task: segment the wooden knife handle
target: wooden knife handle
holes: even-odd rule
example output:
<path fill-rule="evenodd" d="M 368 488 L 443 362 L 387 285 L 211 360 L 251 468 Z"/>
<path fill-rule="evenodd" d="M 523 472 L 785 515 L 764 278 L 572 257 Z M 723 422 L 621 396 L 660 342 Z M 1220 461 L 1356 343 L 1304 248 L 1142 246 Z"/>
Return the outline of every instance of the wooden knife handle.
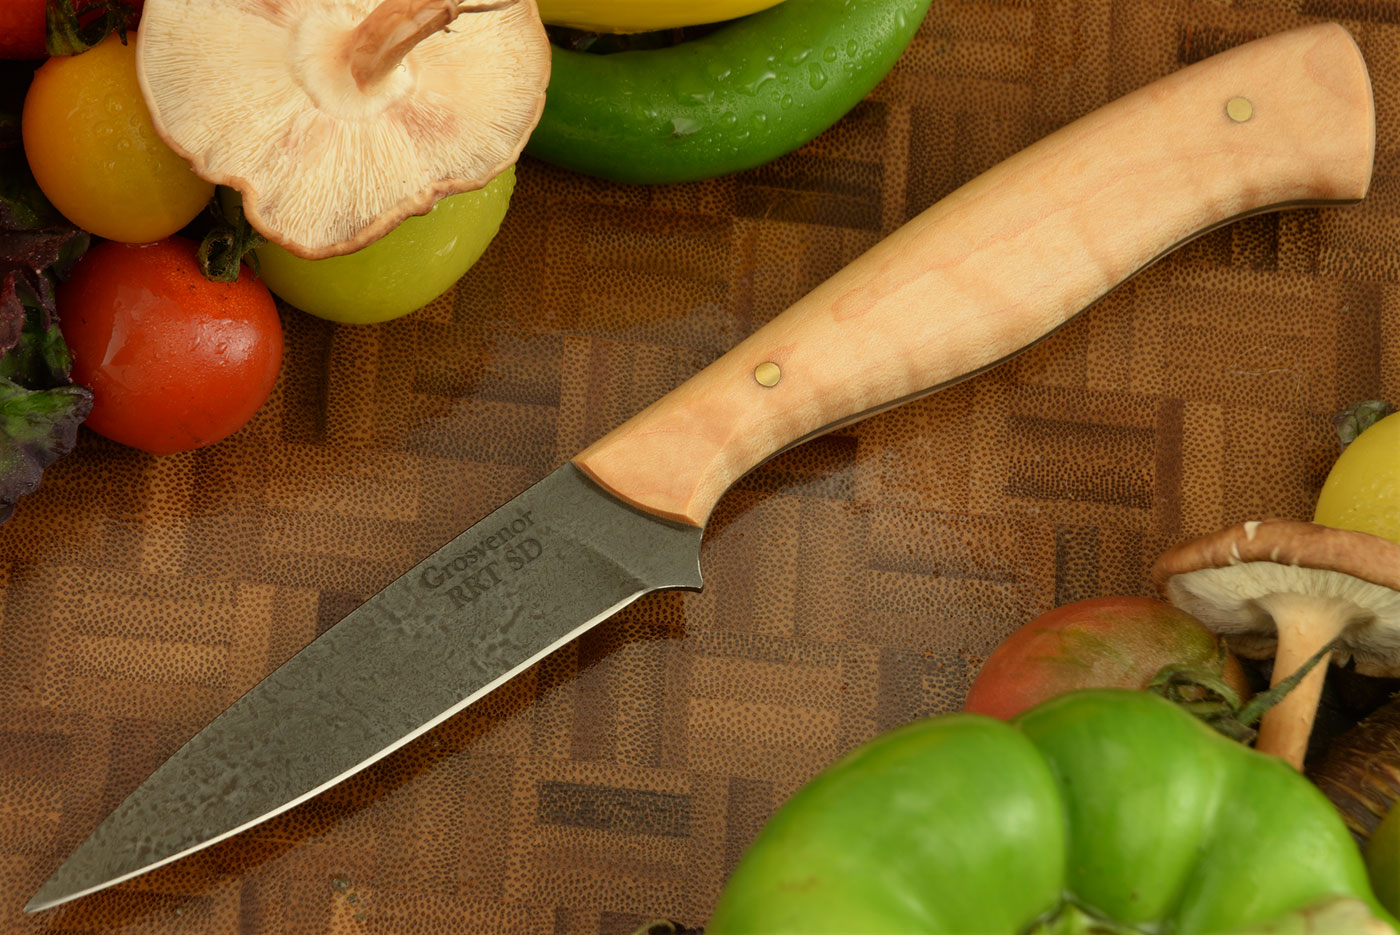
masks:
<path fill-rule="evenodd" d="M 1036 342 L 1146 266 L 1195 236 L 1245 215 L 1306 204 L 1355 202 L 1368 190 L 1375 144 L 1374 112 L 1369 78 L 1359 48 L 1342 26 L 1323 23 L 1256 40 L 1178 71 L 1081 118 L 989 170 L 923 212 L 691 379 L 583 451 L 574 462 L 598 483 L 641 509 L 701 526 L 727 487 L 760 462 L 797 442 L 986 369 Z"/>

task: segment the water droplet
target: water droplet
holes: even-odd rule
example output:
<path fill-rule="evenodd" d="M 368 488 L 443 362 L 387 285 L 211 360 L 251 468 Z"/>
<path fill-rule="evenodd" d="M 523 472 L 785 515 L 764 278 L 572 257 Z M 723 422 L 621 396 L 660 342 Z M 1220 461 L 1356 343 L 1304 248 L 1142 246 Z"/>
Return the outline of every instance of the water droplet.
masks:
<path fill-rule="evenodd" d="M 775 71 L 770 69 L 765 71 L 752 82 L 745 86 L 744 90 L 749 94 L 756 95 L 767 82 L 774 80 L 777 76 Z"/>
<path fill-rule="evenodd" d="M 726 63 L 718 61 L 710 61 L 706 67 L 706 72 L 712 80 L 721 82 L 726 80 L 732 75 L 732 70 Z"/>
<path fill-rule="evenodd" d="M 751 116 L 754 124 L 761 127 L 766 123 L 767 116 L 763 111 L 758 111 Z"/>
<path fill-rule="evenodd" d="M 810 86 L 813 90 L 820 90 L 827 82 L 827 76 L 825 70 L 819 63 L 813 62 L 808 67 L 809 82 Z"/>
<path fill-rule="evenodd" d="M 838 53 L 835 47 L 829 46 L 823 51 L 823 58 L 827 63 L 835 62 L 838 57 Z"/>
<path fill-rule="evenodd" d="M 691 135 L 698 131 L 702 125 L 700 121 L 692 118 L 682 117 L 678 117 L 672 119 L 672 135 L 676 137 L 682 137 Z"/>
<path fill-rule="evenodd" d="M 856 40 L 850 39 L 846 44 L 845 50 L 848 57 L 856 57 L 858 50 L 858 46 Z"/>
<path fill-rule="evenodd" d="M 738 119 L 737 115 L 731 111 L 727 111 L 720 116 L 721 123 L 726 126 L 733 126 L 737 123 Z"/>
<path fill-rule="evenodd" d="M 792 95 L 784 95 L 780 103 L 781 108 L 784 110 L 790 109 L 794 102 Z"/>

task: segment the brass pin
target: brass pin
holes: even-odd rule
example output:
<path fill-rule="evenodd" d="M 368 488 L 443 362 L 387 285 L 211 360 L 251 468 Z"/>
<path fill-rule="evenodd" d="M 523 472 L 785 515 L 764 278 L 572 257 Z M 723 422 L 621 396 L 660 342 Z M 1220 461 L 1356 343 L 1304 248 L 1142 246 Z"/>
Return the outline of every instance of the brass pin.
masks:
<path fill-rule="evenodd" d="M 1226 113 L 1234 122 L 1241 123 L 1248 121 L 1253 116 L 1253 105 L 1247 98 L 1237 96 L 1229 100 L 1226 105 Z"/>
<path fill-rule="evenodd" d="M 765 387 L 774 387 L 780 380 L 782 375 L 780 367 L 776 363 L 770 362 L 761 363 L 755 370 L 754 375 L 755 380 L 761 385 Z"/>

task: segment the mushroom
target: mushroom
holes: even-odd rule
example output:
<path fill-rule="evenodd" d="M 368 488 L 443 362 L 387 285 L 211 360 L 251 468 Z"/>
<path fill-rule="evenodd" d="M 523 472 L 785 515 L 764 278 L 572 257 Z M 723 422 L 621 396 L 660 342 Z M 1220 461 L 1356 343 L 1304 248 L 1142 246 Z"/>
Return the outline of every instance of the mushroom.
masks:
<path fill-rule="evenodd" d="M 1274 658 L 1272 681 L 1279 684 L 1332 642 L 1331 660 L 1339 666 L 1352 659 L 1361 675 L 1400 677 L 1400 544 L 1369 534 L 1296 521 L 1268 520 L 1247 522 L 1181 545 L 1159 557 L 1152 570 L 1154 584 L 1167 599 L 1227 638 L 1232 649 L 1248 658 Z M 1262 718 L 1256 748 L 1277 755 L 1301 769 L 1325 676 L 1327 656 Z"/>
<path fill-rule="evenodd" d="M 441 197 L 480 188 L 515 162 L 542 113 L 552 51 L 533 0 L 146 0 L 137 41 L 138 78 L 158 134 L 206 180 L 238 189 L 247 219 L 262 235 L 299 256 L 314 259 L 353 252 L 385 235 L 408 216 L 427 213 Z"/>

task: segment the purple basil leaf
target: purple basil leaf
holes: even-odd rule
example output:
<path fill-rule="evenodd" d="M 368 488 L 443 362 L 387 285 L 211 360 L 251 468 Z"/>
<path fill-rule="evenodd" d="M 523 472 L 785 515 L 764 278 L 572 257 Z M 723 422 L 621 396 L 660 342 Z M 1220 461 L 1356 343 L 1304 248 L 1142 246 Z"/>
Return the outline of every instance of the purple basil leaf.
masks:
<path fill-rule="evenodd" d="M 15 501 L 37 488 L 44 468 L 74 448 L 78 426 L 92 410 L 91 391 L 71 383 L 71 357 L 58 325 L 55 282 L 67 274 L 91 239 L 60 216 L 40 191 L 27 165 L 20 140 L 20 107 L 33 70 L 0 62 L 0 524 L 13 513 Z"/>
<path fill-rule="evenodd" d="M 70 264 L 73 251 L 85 249 L 89 235 L 72 228 L 56 230 L 32 231 L 0 230 L 0 356 L 6 354 L 17 342 L 30 308 L 38 314 L 40 326 L 46 328 L 56 320 L 56 297 L 52 275 L 48 270 L 64 260 Z"/>

